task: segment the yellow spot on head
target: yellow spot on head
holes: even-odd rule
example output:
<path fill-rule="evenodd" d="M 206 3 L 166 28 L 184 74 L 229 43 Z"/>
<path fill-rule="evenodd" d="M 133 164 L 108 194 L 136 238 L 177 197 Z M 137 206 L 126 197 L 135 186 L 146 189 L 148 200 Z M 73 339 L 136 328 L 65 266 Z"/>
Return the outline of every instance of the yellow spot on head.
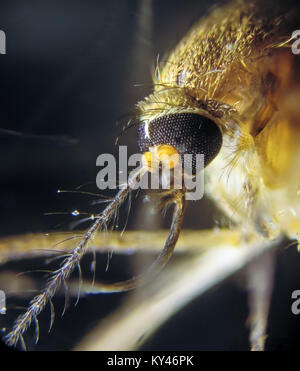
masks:
<path fill-rule="evenodd" d="M 150 148 L 150 151 L 143 153 L 142 159 L 143 165 L 147 167 L 149 171 L 155 168 L 161 164 L 165 167 L 172 169 L 178 165 L 180 158 L 178 151 L 174 147 L 170 145 L 161 145 L 155 146 Z"/>

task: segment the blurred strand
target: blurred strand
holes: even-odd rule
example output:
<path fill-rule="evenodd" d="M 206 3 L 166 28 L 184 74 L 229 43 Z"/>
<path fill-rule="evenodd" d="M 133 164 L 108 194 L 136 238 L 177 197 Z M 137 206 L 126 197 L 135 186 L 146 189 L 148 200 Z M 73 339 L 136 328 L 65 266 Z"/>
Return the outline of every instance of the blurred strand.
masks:
<path fill-rule="evenodd" d="M 58 253 L 66 253 L 74 248 L 74 238 L 81 238 L 82 235 L 78 236 L 68 232 L 62 235 L 57 233 L 49 234 L 29 234 L 0 238 L 0 264 L 4 264 L 9 261 L 19 260 L 40 257 L 44 257 L 54 255 Z M 94 237 L 93 246 L 97 252 L 101 252 L 114 251 L 114 253 L 130 253 L 135 251 L 154 252 L 161 250 L 167 234 L 168 230 L 146 231 L 141 230 L 139 231 L 127 231 L 122 235 L 117 231 L 113 231 L 106 234 L 98 234 Z M 182 230 L 175 252 L 198 252 L 207 248 L 218 247 L 222 243 L 229 243 L 233 246 L 239 247 L 240 239 L 239 234 L 236 230 L 222 229 L 216 230 L 202 230 L 198 231 L 186 230 Z"/>

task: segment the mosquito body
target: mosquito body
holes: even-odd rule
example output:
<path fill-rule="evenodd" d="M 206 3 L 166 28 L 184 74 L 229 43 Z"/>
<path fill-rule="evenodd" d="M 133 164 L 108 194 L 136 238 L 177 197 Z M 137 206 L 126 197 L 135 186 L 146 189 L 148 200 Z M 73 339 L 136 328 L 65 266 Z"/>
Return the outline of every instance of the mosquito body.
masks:
<path fill-rule="evenodd" d="M 299 228 L 300 207 L 299 198 L 300 175 L 298 171 L 300 158 L 300 127 L 298 101 L 300 97 L 300 66 L 299 59 L 290 49 L 290 39 L 295 26 L 294 14 L 276 13 L 277 6 L 236 2 L 222 8 L 217 8 L 209 16 L 196 25 L 180 43 L 162 66 L 157 69 L 154 81 L 154 93 L 138 105 L 141 112 L 141 120 L 151 127 L 150 123 L 176 113 L 180 127 L 180 116 L 184 122 L 187 116 L 194 113 L 210 121 L 210 128 L 216 126 L 222 131 L 223 143 L 220 152 L 215 153 L 213 148 L 208 148 L 203 137 L 201 143 L 206 148 L 200 148 L 200 143 L 191 150 L 200 151 L 208 158 L 213 152 L 214 161 L 206 168 L 207 181 L 205 191 L 230 218 L 250 232 L 262 234 L 268 238 L 273 238 L 283 233 L 295 238 Z M 182 136 L 180 145 L 187 147 L 188 138 Z M 172 138 L 166 136 L 164 144 L 168 144 Z M 174 125 L 170 124 L 174 131 L 179 130 Z M 212 138 L 207 141 L 212 144 Z"/>

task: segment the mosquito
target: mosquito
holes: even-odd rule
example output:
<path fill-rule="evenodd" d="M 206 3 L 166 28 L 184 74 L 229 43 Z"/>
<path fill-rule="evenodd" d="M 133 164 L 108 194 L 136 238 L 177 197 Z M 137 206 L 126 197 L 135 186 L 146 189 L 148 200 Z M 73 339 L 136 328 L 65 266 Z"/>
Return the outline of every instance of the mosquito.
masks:
<path fill-rule="evenodd" d="M 178 285 L 172 282 L 173 292 L 184 292 L 185 299 L 193 297 L 197 284 L 200 291 L 202 277 L 200 267 L 204 270 L 214 264 L 220 268 L 220 274 L 224 276 L 234 270 L 233 266 L 241 268 L 265 251 L 278 245 L 283 237 L 298 240 L 300 220 L 299 187 L 300 143 L 299 101 L 300 95 L 300 59 L 292 52 L 293 34 L 299 24 L 299 12 L 271 2 L 256 1 L 250 2 L 237 0 L 215 8 L 198 22 L 178 44 L 165 60 L 157 64 L 153 77 L 153 92 L 137 104 L 134 125 L 139 128 L 137 142 L 142 155 L 142 167 L 132 174 L 103 210 L 93 216 L 93 223 L 66 257 L 56 271 L 52 272 L 44 288 L 31 302 L 25 313 L 20 315 L 4 338 L 8 345 L 15 346 L 19 341 L 23 343 L 23 334 L 51 301 L 60 286 L 64 284 L 78 265 L 99 231 L 105 229 L 114 218 L 121 206 L 144 176 L 167 166 L 171 168 L 170 189 L 163 189 L 160 194 L 159 207 L 164 208 L 173 205 L 172 221 L 163 249 L 149 269 L 142 274 L 125 281 L 111 284 L 99 283 L 93 289 L 94 293 L 121 292 L 133 290 L 144 285 L 163 269 L 170 259 L 180 236 L 187 203 L 187 191 L 184 186 L 180 189 L 176 188 L 173 181 L 176 174 L 184 175 L 184 166 L 177 167 L 177 162 L 184 164 L 184 155 L 204 155 L 204 164 L 206 177 L 205 192 L 231 221 L 235 235 L 230 237 L 242 250 L 238 253 L 223 252 L 221 261 L 212 251 L 211 258 L 206 261 L 195 259 L 196 265 L 191 265 L 195 281 L 189 276 L 182 276 Z M 250 342 L 252 350 L 263 350 L 265 346 L 267 319 L 273 282 L 273 259 L 268 255 L 264 259 L 253 264 L 248 271 L 248 280 L 251 326 Z M 171 293 L 167 302 L 162 305 L 166 312 L 162 311 L 156 319 L 158 325 L 173 311 L 171 304 L 179 309 Z M 193 177 L 197 172 L 193 158 L 190 163 Z M 148 311 L 144 308 L 138 313 L 141 319 Z M 169 160 L 174 155 L 183 161 Z"/>

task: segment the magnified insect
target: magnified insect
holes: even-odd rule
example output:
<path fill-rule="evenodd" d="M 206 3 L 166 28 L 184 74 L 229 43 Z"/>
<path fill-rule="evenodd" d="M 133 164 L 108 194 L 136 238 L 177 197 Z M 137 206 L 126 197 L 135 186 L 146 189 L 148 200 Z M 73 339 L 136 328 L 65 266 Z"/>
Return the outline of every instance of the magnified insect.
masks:
<path fill-rule="evenodd" d="M 264 350 L 267 333 L 268 315 L 273 285 L 274 251 L 287 239 L 296 247 L 299 240 L 300 224 L 300 176 L 298 171 L 300 164 L 300 58 L 292 49 L 295 39 L 293 32 L 300 27 L 300 14 L 296 4 L 277 4 L 260 1 L 233 1 L 213 8 L 194 25 L 187 34 L 165 58 L 159 58 L 153 76 L 153 89 L 151 94 L 137 103 L 135 116 L 129 126 L 136 128 L 138 145 L 141 155 L 141 166 L 131 173 L 115 195 L 103 200 L 98 211 L 87 219 L 92 223 L 85 232 L 68 240 L 65 255 L 55 270 L 51 272 L 44 286 L 4 335 L 3 340 L 8 346 L 25 345 L 25 333 L 46 307 L 51 307 L 51 324 L 54 320 L 53 298 L 63 287 L 67 286 L 74 271 L 81 272 L 80 265 L 85 254 L 99 243 L 101 236 L 111 226 L 115 226 L 121 206 L 134 194 L 138 197 L 137 186 L 147 177 L 158 173 L 159 190 L 145 192 L 149 197 L 153 197 L 158 210 L 172 208 L 171 223 L 165 240 L 159 233 L 145 233 L 131 244 L 143 248 L 149 238 L 155 250 L 161 249 L 155 261 L 144 271 L 127 280 L 110 283 L 96 281 L 93 285 L 84 282 L 80 284 L 78 301 L 82 292 L 96 294 L 125 292 L 137 289 L 139 294 L 101 324 L 96 334 L 88 337 L 80 349 L 136 349 L 169 318 L 187 303 L 233 273 L 245 268 L 250 312 L 248 320 L 250 349 Z M 185 232 L 183 226 L 184 218 L 190 202 L 184 179 L 194 180 L 200 172 L 205 176 L 204 192 L 215 204 L 227 220 L 227 226 L 205 231 Z M 177 244 L 179 250 L 188 251 L 193 256 L 165 270 Z M 118 242 L 121 250 L 122 243 L 130 245 L 130 232 L 125 231 Z M 203 155 L 202 167 L 197 167 L 197 155 Z M 126 335 L 118 339 L 115 328 Z M 175 186 L 177 180 L 182 181 L 180 187 Z M 70 293 L 75 295 L 71 284 Z M 109 245 L 109 238 L 104 244 Z"/>

